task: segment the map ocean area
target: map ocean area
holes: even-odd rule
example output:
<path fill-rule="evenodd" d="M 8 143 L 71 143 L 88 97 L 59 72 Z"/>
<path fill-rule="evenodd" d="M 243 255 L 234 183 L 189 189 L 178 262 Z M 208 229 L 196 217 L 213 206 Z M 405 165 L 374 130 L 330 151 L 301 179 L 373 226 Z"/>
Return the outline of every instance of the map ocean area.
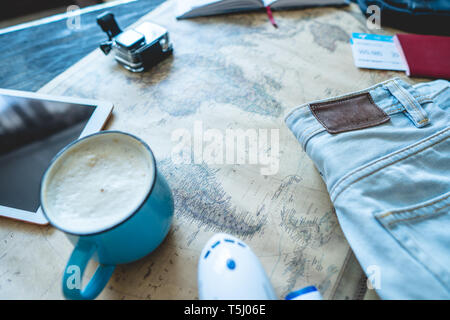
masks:
<path fill-rule="evenodd" d="M 178 0 L 177 15 L 178 19 L 221 14 L 246 11 L 259 10 L 269 6 L 273 9 L 289 9 L 315 6 L 336 5 L 343 5 L 348 4 L 348 0 Z"/>

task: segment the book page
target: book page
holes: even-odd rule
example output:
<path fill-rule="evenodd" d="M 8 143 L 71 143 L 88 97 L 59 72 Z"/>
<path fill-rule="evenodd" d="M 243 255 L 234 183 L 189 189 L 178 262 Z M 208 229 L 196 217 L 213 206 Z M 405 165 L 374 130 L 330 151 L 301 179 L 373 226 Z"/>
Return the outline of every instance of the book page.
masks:
<path fill-rule="evenodd" d="M 214 15 L 219 14 L 224 14 L 233 12 L 246 11 L 254 9 L 258 9 L 263 7 L 263 1 L 273 2 L 275 0 L 177 0 L 177 18 L 188 18 L 200 16 Z"/>
<path fill-rule="evenodd" d="M 263 3 L 264 7 L 265 7 L 269 6 L 277 1 L 278 0 L 261 0 Z"/>
<path fill-rule="evenodd" d="M 177 3 L 176 14 L 177 16 L 181 16 L 193 10 L 200 8 L 200 7 L 224 1 L 222 0 L 178 0 Z"/>
<path fill-rule="evenodd" d="M 319 6 L 334 5 L 345 5 L 349 3 L 349 0 L 274 0 L 276 1 L 272 1 L 271 8 L 277 9 L 290 8 L 295 8 Z"/>

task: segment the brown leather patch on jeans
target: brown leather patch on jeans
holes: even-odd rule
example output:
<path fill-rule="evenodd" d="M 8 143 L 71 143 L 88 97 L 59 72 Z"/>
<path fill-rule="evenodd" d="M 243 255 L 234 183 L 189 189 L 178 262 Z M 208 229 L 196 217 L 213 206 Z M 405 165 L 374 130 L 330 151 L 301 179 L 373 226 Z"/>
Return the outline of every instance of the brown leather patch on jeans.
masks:
<path fill-rule="evenodd" d="M 338 133 L 366 128 L 378 125 L 386 122 L 390 120 L 390 117 L 374 103 L 372 98 L 368 92 L 346 98 L 325 102 L 310 104 L 310 109 L 315 117 L 325 128 L 330 133 Z"/>

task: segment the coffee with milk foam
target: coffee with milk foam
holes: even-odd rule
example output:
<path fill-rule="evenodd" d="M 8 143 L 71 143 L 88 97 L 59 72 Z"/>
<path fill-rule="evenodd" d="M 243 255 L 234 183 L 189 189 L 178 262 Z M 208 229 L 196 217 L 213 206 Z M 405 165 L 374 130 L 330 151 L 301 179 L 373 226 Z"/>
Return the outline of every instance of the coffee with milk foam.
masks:
<path fill-rule="evenodd" d="M 43 194 L 42 199 L 46 214 L 53 223 L 66 231 L 76 233 L 88 233 L 106 229 L 114 226 L 124 220 L 137 209 L 146 198 L 153 183 L 154 175 L 154 161 L 149 151 L 142 143 L 128 135 L 110 133 L 96 135 L 81 141 L 71 147 L 58 158 L 50 168 L 43 185 Z"/>

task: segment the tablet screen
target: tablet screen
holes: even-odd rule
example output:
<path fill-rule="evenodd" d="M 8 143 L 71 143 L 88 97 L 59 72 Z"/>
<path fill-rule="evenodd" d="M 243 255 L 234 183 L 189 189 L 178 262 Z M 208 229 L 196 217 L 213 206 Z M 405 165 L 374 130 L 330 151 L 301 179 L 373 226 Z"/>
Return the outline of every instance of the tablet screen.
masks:
<path fill-rule="evenodd" d="M 89 106 L 62 102 L 50 101 L 0 94 L 0 205 L 34 212 L 38 209 L 40 204 L 39 195 L 41 178 L 52 158 L 65 146 L 79 137 L 89 119 L 95 110 L 95 106 Z"/>

